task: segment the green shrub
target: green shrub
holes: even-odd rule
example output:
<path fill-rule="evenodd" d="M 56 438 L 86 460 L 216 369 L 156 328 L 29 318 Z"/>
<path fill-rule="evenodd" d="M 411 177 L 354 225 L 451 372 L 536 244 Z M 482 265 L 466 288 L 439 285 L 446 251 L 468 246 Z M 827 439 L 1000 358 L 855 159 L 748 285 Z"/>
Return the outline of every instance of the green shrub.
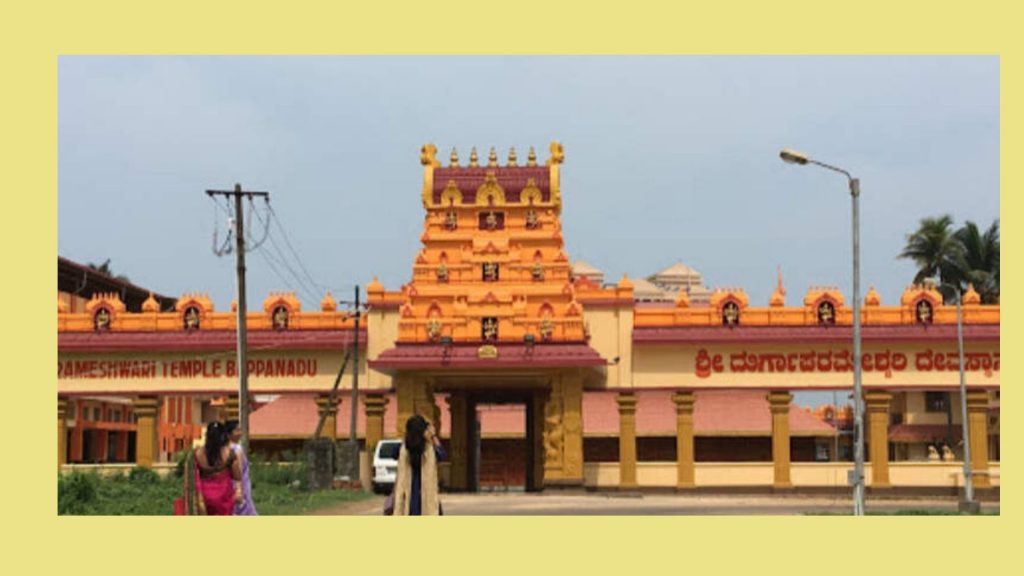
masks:
<path fill-rule="evenodd" d="M 101 480 L 96 473 L 86 473 L 74 472 L 68 475 L 59 475 L 58 482 L 58 514 L 87 514 L 92 510 L 96 502 Z"/>
<path fill-rule="evenodd" d="M 137 466 L 132 468 L 128 475 L 128 479 L 132 484 L 147 485 L 157 484 L 160 480 L 159 474 L 149 468 Z"/>

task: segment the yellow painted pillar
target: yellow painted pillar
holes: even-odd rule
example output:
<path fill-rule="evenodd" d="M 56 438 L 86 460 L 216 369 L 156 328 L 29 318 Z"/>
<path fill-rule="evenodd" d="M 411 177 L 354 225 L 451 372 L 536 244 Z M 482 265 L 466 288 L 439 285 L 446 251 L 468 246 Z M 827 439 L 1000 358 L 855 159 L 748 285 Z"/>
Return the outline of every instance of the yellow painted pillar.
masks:
<path fill-rule="evenodd" d="M 864 394 L 868 420 L 868 441 L 870 449 L 870 462 L 872 469 L 872 488 L 887 488 L 891 486 L 889 476 L 889 463 L 888 459 L 889 451 L 888 429 L 889 421 L 889 406 L 893 394 L 883 391 L 871 391 Z"/>
<path fill-rule="evenodd" d="M 336 397 L 332 404 L 329 393 L 316 396 L 315 401 L 318 407 L 318 417 L 324 417 L 324 423 L 320 433 L 320 437 L 336 441 L 338 436 L 337 431 L 337 416 L 338 408 L 341 403 L 340 397 Z"/>
<path fill-rule="evenodd" d="M 548 391 L 535 391 L 531 400 L 533 404 L 532 438 L 533 444 L 533 461 L 531 464 L 534 468 L 534 485 L 530 488 L 533 490 L 540 490 L 544 485 L 545 458 L 544 435 L 544 412 L 548 394 Z"/>
<path fill-rule="evenodd" d="M 582 387 L 582 376 L 577 372 L 571 372 L 563 376 L 563 412 L 564 431 L 563 478 L 566 483 L 572 485 L 582 485 L 584 481 L 583 462 Z"/>
<path fill-rule="evenodd" d="M 451 489 L 459 491 L 469 490 L 468 467 L 468 424 L 469 418 L 467 400 L 464 392 L 454 390 L 446 399 L 449 407 L 450 419 L 450 435 L 449 439 L 450 483 Z"/>
<path fill-rule="evenodd" d="M 239 398 L 237 394 L 233 394 L 225 397 L 222 420 L 226 421 L 233 420 L 239 420 L 239 416 L 240 412 L 239 407 Z"/>
<path fill-rule="evenodd" d="M 695 395 L 691 392 L 680 392 L 673 395 L 672 399 L 676 406 L 677 420 L 677 489 L 687 489 L 695 487 L 695 442 L 693 420 L 693 415 L 695 400 Z"/>
<path fill-rule="evenodd" d="M 368 453 L 372 454 L 375 449 L 378 442 L 383 438 L 384 432 L 384 415 L 388 399 L 381 393 L 368 393 L 363 399 L 366 424 L 365 437 L 366 449 Z"/>
<path fill-rule="evenodd" d="M 785 391 L 771 391 L 767 397 L 769 402 L 772 421 L 772 450 L 774 466 L 774 476 L 773 487 L 783 489 L 792 487 L 790 476 L 790 431 L 789 420 L 790 404 L 792 400 L 792 395 Z"/>
<path fill-rule="evenodd" d="M 58 411 L 57 415 L 58 421 L 57 425 L 58 443 L 58 471 L 62 465 L 66 463 L 67 447 L 67 437 L 66 414 L 68 402 L 65 398 L 58 397 Z"/>
<path fill-rule="evenodd" d="M 633 489 L 637 487 L 636 467 L 637 463 L 636 448 L 636 436 L 635 415 L 637 398 L 631 391 L 617 394 L 619 417 L 619 451 L 620 489 Z"/>
<path fill-rule="evenodd" d="M 988 415 L 989 399 L 988 392 L 983 390 L 967 391 L 968 425 L 968 433 L 970 437 L 971 467 L 973 484 L 975 488 L 988 488 L 991 484 L 988 474 Z"/>
<path fill-rule="evenodd" d="M 133 407 L 137 422 L 136 459 L 137 466 L 150 467 L 158 460 L 158 418 L 160 406 L 160 398 L 153 396 L 142 396 L 134 399 Z"/>
<path fill-rule="evenodd" d="M 414 412 L 415 400 L 415 382 L 411 376 L 406 374 L 400 374 L 394 378 L 395 385 L 397 414 L 396 423 L 396 434 L 400 437 L 404 437 L 406 422 L 411 417 Z"/>
<path fill-rule="evenodd" d="M 546 486 L 578 486 L 583 484 L 582 378 L 577 372 L 565 372 L 552 377 L 550 393 L 543 404 L 543 441 L 544 463 L 543 478 Z"/>

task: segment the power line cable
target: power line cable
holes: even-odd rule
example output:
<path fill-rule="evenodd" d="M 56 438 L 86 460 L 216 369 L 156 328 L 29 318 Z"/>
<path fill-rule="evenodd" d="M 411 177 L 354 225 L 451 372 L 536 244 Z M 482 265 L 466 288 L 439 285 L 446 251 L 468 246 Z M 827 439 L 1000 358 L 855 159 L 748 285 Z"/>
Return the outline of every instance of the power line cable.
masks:
<path fill-rule="evenodd" d="M 324 287 L 313 279 L 298 253 L 294 248 L 285 229 L 281 223 L 280 218 L 271 206 L 268 204 L 269 213 L 280 232 L 288 248 L 294 256 L 297 263 L 311 284 L 322 289 Z"/>
<path fill-rule="evenodd" d="M 272 259 L 291 274 L 300 288 L 304 298 L 309 298 L 312 303 L 318 302 L 317 292 L 316 288 L 308 285 L 306 281 L 295 270 L 288 262 L 288 258 L 275 240 L 273 234 L 269 234 L 267 238 L 270 242 L 270 246 L 273 252 L 269 251 L 265 248 L 260 248 L 260 253 L 263 254 L 265 259 Z M 256 216 L 264 225 L 269 225 L 270 215 L 269 212 L 265 223 L 257 211 Z M 281 278 L 289 288 L 293 288 L 290 282 L 288 282 Z"/>

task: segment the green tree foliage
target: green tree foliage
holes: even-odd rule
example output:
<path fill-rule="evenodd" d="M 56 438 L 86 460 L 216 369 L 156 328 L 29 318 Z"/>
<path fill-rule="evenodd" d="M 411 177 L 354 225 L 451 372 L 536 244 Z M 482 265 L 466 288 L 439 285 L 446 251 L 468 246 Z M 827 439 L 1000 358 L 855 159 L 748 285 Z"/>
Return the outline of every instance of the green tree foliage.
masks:
<path fill-rule="evenodd" d="M 912 282 L 919 285 L 928 279 L 937 279 L 942 284 L 948 284 L 964 290 L 972 283 L 984 303 L 999 303 L 999 223 L 998 219 L 982 234 L 975 223 L 968 221 L 960 229 L 954 229 L 952 216 L 948 215 L 923 218 L 917 230 L 907 236 L 907 243 L 898 257 L 912 259 L 919 268 Z M 950 300 L 954 295 L 943 289 L 945 299 Z"/>

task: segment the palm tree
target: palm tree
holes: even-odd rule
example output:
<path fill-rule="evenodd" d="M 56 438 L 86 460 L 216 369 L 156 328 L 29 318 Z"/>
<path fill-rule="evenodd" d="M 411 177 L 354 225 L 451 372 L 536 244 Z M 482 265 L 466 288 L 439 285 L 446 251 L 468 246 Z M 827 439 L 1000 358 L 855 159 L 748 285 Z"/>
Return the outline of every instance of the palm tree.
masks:
<path fill-rule="evenodd" d="M 899 257 L 912 259 L 919 267 L 914 279 L 914 284 L 921 284 L 927 279 L 938 277 L 940 283 L 959 283 L 961 274 L 957 265 L 963 251 L 963 247 L 952 230 L 953 220 L 949 214 L 938 217 L 921 219 L 918 230 L 907 236 L 907 243 Z"/>
<path fill-rule="evenodd" d="M 990 304 L 999 303 L 1000 258 L 999 221 L 998 219 L 982 234 L 974 222 L 968 221 L 955 234 L 957 241 L 962 245 L 962 251 L 957 263 L 959 282 L 965 288 L 967 283 L 972 284 L 981 297 L 983 303 Z"/>
<path fill-rule="evenodd" d="M 92 270 L 103 275 L 120 280 L 125 282 L 129 282 L 128 277 L 123 275 L 115 275 L 110 265 L 111 260 L 109 258 L 99 265 L 91 262 L 87 263 L 87 267 Z"/>

